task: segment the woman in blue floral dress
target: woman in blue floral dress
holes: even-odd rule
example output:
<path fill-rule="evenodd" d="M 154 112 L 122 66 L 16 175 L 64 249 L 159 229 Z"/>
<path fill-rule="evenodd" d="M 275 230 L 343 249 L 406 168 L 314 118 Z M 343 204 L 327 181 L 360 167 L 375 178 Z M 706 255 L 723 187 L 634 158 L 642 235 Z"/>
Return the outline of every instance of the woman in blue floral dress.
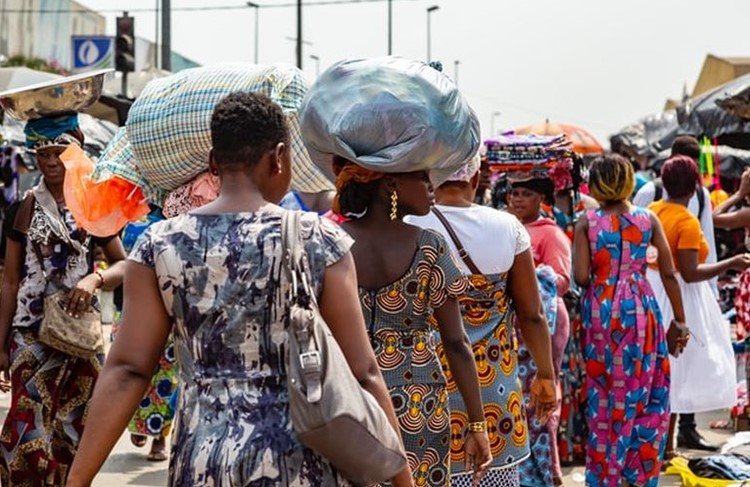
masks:
<path fill-rule="evenodd" d="M 123 323 L 90 405 L 92 421 L 72 469 L 68 487 L 87 487 L 121 434 L 147 386 L 169 334 L 173 330 L 180 375 L 181 393 L 172 444 L 169 485 L 229 487 L 241 485 L 295 487 L 349 485 L 327 460 L 300 444 L 291 426 L 285 362 L 287 331 L 283 323 L 287 306 L 281 290 L 281 217 L 284 210 L 268 201 L 278 202 L 286 192 L 292 175 L 287 130 L 282 109 L 265 96 L 249 93 L 234 93 L 216 106 L 211 123 L 213 147 L 210 168 L 222 178 L 220 198 L 193 212 L 151 226 L 139 240 L 126 269 Z M 374 396 L 397 428 L 390 400 L 367 337 L 357 298 L 356 276 L 350 250 L 353 241 L 337 227 L 313 214 L 304 214 L 300 228 L 321 312 L 360 383 Z"/>

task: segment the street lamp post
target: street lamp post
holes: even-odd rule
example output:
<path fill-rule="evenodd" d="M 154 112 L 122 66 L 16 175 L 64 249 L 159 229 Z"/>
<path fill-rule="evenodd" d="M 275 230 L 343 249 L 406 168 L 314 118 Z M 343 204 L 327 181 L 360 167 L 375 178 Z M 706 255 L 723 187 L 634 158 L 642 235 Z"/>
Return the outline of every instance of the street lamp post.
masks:
<path fill-rule="evenodd" d="M 431 17 L 431 13 L 439 9 L 439 6 L 434 5 L 426 9 L 427 13 L 427 61 L 431 63 Z"/>
<path fill-rule="evenodd" d="M 459 66 L 460 62 L 459 60 L 455 60 L 454 63 L 454 82 L 458 87 L 459 73 Z"/>
<path fill-rule="evenodd" d="M 392 0 L 388 0 L 388 56 L 392 55 Z"/>
<path fill-rule="evenodd" d="M 316 62 L 316 77 L 318 77 L 320 73 L 320 57 L 316 55 L 312 54 L 309 57 Z"/>
<path fill-rule="evenodd" d="M 493 136 L 496 135 L 495 128 L 495 118 L 501 116 L 501 112 L 497 111 L 496 111 L 492 113 L 491 120 L 491 134 L 489 135 Z"/>
<path fill-rule="evenodd" d="M 303 47 L 302 14 L 302 0 L 297 0 L 297 63 L 297 67 L 301 70 L 303 67 Z"/>
<path fill-rule="evenodd" d="M 255 9 L 255 14 L 254 51 L 254 63 L 258 65 L 259 59 L 259 11 L 260 5 L 256 3 L 248 1 L 247 6 Z"/>

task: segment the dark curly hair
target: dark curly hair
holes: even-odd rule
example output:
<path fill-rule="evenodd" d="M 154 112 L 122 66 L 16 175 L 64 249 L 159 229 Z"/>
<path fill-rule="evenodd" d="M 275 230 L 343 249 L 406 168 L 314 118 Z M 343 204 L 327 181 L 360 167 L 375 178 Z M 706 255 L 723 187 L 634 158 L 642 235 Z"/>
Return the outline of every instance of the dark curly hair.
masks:
<path fill-rule="evenodd" d="M 280 142 L 288 143 L 289 135 L 284 114 L 282 108 L 265 95 L 249 92 L 236 92 L 225 97 L 216 106 L 212 115 L 210 127 L 214 158 L 218 164 L 254 164 L 260 159 L 264 152 L 274 147 Z"/>
<path fill-rule="evenodd" d="M 345 216 L 351 218 L 362 218 L 376 196 L 380 182 L 380 180 L 376 180 L 368 183 L 362 183 L 351 181 L 339 190 L 338 197 L 340 213 Z M 342 156 L 333 155 L 333 166 L 343 168 L 348 162 Z"/>
<path fill-rule="evenodd" d="M 694 137 L 690 135 L 679 135 L 674 140 L 671 149 L 671 156 L 682 155 L 687 156 L 697 161 L 700 157 L 701 153 L 701 148 L 698 140 Z"/>

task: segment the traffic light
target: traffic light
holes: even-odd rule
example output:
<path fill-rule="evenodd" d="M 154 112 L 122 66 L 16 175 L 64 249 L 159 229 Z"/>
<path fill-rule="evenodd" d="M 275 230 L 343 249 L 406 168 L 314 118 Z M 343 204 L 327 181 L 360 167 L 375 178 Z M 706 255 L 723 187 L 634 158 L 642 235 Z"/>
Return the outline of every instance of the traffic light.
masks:
<path fill-rule="evenodd" d="M 134 23 L 134 18 L 126 15 L 116 19 L 115 59 L 115 69 L 124 73 L 135 71 L 135 46 Z"/>

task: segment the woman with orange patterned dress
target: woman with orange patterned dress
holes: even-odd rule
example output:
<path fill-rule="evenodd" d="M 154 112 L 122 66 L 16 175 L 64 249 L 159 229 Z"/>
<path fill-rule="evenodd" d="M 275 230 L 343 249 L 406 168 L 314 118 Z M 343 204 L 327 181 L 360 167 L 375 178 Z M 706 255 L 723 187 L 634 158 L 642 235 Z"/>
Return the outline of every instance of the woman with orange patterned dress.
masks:
<path fill-rule="evenodd" d="M 515 487 L 519 485 L 519 464 L 529 456 L 529 442 L 524 401 L 518 374 L 518 358 L 513 342 L 512 313 L 517 315 L 523 337 L 539 367 L 530 391 L 537 408 L 536 413 L 544 422 L 556 405 L 549 330 L 541 306 L 528 233 L 520 222 L 512 215 L 472 203 L 479 181 L 479 160 L 475 159 L 469 166 L 458 171 L 436 190 L 437 203 L 432 213 L 423 217 L 410 217 L 408 221 L 418 226 L 439 232 L 446 238 L 463 274 L 469 278 L 470 287 L 459 299 L 465 328 L 472 344 L 479 378 L 493 461 L 490 469 L 481 482 L 481 487 Z M 462 432 L 468 422 L 467 409 L 452 379 L 444 352 L 438 350 L 448 381 L 451 412 L 451 486 L 456 487 L 471 486 L 471 477 L 464 467 L 463 440 Z"/>
<path fill-rule="evenodd" d="M 396 412 L 414 484 L 418 486 L 443 487 L 450 485 L 450 457 L 451 429 L 446 380 L 435 349 L 434 330 L 429 319 L 434 316 L 458 388 L 468 407 L 464 447 L 466 467 L 478 481 L 492 460 L 474 357 L 461 320 L 458 300 L 468 283 L 457 267 L 443 238 L 437 233 L 404 223 L 404 216 L 428 214 L 432 203 L 432 178 L 440 179 L 463 166 L 479 147 L 479 121 L 451 80 L 425 63 L 390 57 L 378 59 L 350 60 L 337 63 L 320 76 L 309 92 L 300 112 L 302 137 L 315 163 L 337 176 L 333 211 L 349 220 L 341 225 L 355 240 L 352 252 L 356 268 L 360 302 L 372 344 Z"/>

